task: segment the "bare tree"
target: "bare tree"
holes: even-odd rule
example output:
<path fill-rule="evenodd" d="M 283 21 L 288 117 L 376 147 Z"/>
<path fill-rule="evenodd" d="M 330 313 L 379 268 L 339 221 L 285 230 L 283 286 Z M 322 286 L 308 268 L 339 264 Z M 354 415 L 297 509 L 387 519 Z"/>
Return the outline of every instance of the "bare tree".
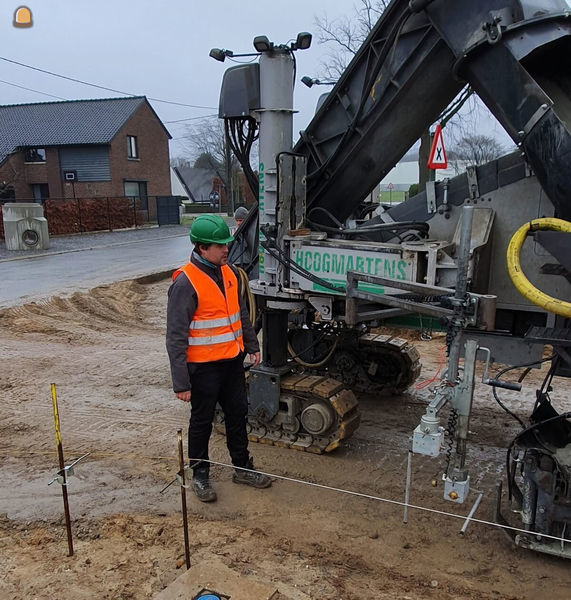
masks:
<path fill-rule="evenodd" d="M 383 0 L 360 0 L 360 4 L 354 8 L 354 14 L 350 16 L 344 16 L 330 21 L 326 14 L 315 18 L 314 23 L 318 30 L 317 39 L 320 44 L 328 44 L 329 51 L 321 64 L 324 79 L 338 79 L 344 71 L 352 58 L 361 46 L 390 2 Z"/>
<path fill-rule="evenodd" d="M 223 121 L 215 117 L 208 117 L 203 120 L 187 126 L 185 135 L 181 144 L 188 154 L 191 163 L 195 163 L 200 157 L 200 167 L 212 169 L 223 183 L 225 189 L 230 190 L 229 173 L 238 167 L 236 159 L 232 157 L 228 165 L 228 158 L 229 154 L 226 143 Z"/>
<path fill-rule="evenodd" d="M 191 162 L 188 158 L 180 157 L 172 157 L 170 160 L 170 166 L 173 168 L 180 168 L 189 167 L 191 166 Z"/>
<path fill-rule="evenodd" d="M 494 138 L 484 135 L 463 136 L 452 150 L 456 159 L 467 162 L 472 165 L 481 165 L 492 160 L 497 158 L 503 154 L 505 150 L 502 145 L 497 142 Z"/>
<path fill-rule="evenodd" d="M 354 8 L 353 14 L 332 20 L 325 15 L 315 18 L 314 23 L 318 30 L 317 38 L 319 43 L 328 45 L 329 51 L 322 63 L 322 72 L 319 77 L 336 80 L 340 77 L 353 57 L 357 52 L 387 7 L 390 2 L 382 0 L 361 0 Z M 470 88 L 466 86 L 438 119 L 443 127 L 447 124 L 461 131 L 463 127 L 462 118 L 466 119 L 466 110 L 463 117 L 460 111 L 469 99 L 474 97 Z M 432 140 L 428 127 L 423 133 L 420 140 L 419 159 L 419 189 L 424 189 L 430 174 L 427 164 Z M 474 111 L 476 107 L 472 106 L 469 112 Z"/>
<path fill-rule="evenodd" d="M 211 169 L 222 182 L 227 195 L 228 208 L 231 212 L 234 206 L 245 201 L 245 197 L 249 195 L 242 183 L 244 175 L 238 160 L 232 152 L 225 132 L 224 121 L 216 117 L 208 117 L 203 120 L 187 126 L 185 135 L 182 140 L 182 144 L 188 156 L 187 160 L 196 167 Z M 252 164 L 257 164 L 257 144 L 253 145 L 249 159 Z"/>
<path fill-rule="evenodd" d="M 225 166 L 215 159 L 212 154 L 206 152 L 199 155 L 194 162 L 193 167 L 196 168 L 206 169 L 212 171 L 222 171 Z"/>

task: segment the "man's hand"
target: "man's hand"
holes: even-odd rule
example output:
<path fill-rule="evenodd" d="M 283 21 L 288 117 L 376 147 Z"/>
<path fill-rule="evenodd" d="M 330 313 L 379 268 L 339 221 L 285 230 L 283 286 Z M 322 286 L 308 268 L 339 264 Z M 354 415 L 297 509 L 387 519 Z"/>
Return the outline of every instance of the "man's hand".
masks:
<path fill-rule="evenodd" d="M 175 393 L 176 398 L 184 402 L 190 402 L 191 396 L 191 391 L 189 390 L 190 391 L 179 392 Z"/>
<path fill-rule="evenodd" d="M 249 358 L 252 363 L 252 367 L 255 367 L 259 365 L 261 359 L 259 350 L 258 352 L 249 354 Z"/>

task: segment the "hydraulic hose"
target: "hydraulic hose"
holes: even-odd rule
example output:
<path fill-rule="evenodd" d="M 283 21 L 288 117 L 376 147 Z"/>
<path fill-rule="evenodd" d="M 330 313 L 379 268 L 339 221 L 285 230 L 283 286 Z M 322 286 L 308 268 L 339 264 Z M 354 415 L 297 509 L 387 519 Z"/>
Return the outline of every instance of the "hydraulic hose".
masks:
<path fill-rule="evenodd" d="M 319 361 L 314 363 L 310 363 L 305 361 L 300 358 L 291 345 L 288 341 L 288 350 L 291 357 L 299 364 L 307 368 L 318 368 L 324 366 L 330 360 L 334 353 L 336 349 L 338 344 L 339 338 L 335 338 L 334 342 L 331 348 L 323 359 Z"/>
<path fill-rule="evenodd" d="M 243 269 L 234 266 L 240 278 L 242 286 L 242 294 L 245 298 L 248 306 L 250 319 L 251 323 L 254 324 L 257 310 L 255 297 L 250 288 L 248 275 Z M 326 364 L 332 356 L 338 344 L 338 338 L 335 338 L 332 348 L 328 352 L 324 359 L 315 363 L 309 363 L 301 359 L 296 353 L 288 341 L 288 350 L 293 359 L 299 364 L 308 368 L 318 368 Z"/>
<path fill-rule="evenodd" d="M 249 279 L 247 274 L 242 268 L 234 266 L 235 270 L 237 271 L 241 281 L 242 287 L 242 295 L 246 298 L 251 323 L 254 324 L 256 318 L 256 314 L 257 310 L 255 297 L 251 291 L 249 284 Z"/>
<path fill-rule="evenodd" d="M 510 241 L 507 248 L 507 266 L 510 277 L 514 285 L 522 295 L 533 303 L 548 311 L 567 318 L 571 318 L 571 303 L 552 297 L 533 286 L 523 272 L 520 262 L 520 252 L 527 235 L 539 230 L 548 230 L 571 233 L 571 223 L 562 219 L 552 218 L 539 218 L 526 223 L 515 232 Z"/>

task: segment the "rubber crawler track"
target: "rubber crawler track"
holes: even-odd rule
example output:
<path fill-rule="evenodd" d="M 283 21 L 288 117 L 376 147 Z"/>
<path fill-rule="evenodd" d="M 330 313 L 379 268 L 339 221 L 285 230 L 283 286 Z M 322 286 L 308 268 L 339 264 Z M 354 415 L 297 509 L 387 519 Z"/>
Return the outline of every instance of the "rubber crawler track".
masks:
<path fill-rule="evenodd" d="M 252 416 L 248 416 L 249 441 L 320 454 L 331 451 L 338 447 L 341 441 L 350 437 L 360 424 L 360 414 L 358 410 L 358 402 L 353 392 L 345 388 L 341 382 L 329 377 L 291 373 L 281 379 L 280 395 L 294 398 L 299 407 L 298 415 L 307 405 L 322 404 L 333 409 L 334 422 L 324 435 L 312 435 L 300 427 L 295 433 L 280 425 L 273 425 L 271 421 L 267 423 L 263 423 Z M 215 426 L 221 433 L 225 432 L 222 414 L 216 413 Z"/>

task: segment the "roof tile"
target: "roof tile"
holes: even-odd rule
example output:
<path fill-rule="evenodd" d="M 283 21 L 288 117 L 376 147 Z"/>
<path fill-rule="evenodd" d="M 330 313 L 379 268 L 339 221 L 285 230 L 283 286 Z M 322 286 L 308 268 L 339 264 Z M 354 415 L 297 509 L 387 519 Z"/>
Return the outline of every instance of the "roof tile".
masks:
<path fill-rule="evenodd" d="M 54 102 L 0 106 L 0 162 L 10 153 L 20 146 L 51 146 L 89 144 L 108 144 L 137 108 L 146 100 L 144 96 L 135 97 Z"/>

